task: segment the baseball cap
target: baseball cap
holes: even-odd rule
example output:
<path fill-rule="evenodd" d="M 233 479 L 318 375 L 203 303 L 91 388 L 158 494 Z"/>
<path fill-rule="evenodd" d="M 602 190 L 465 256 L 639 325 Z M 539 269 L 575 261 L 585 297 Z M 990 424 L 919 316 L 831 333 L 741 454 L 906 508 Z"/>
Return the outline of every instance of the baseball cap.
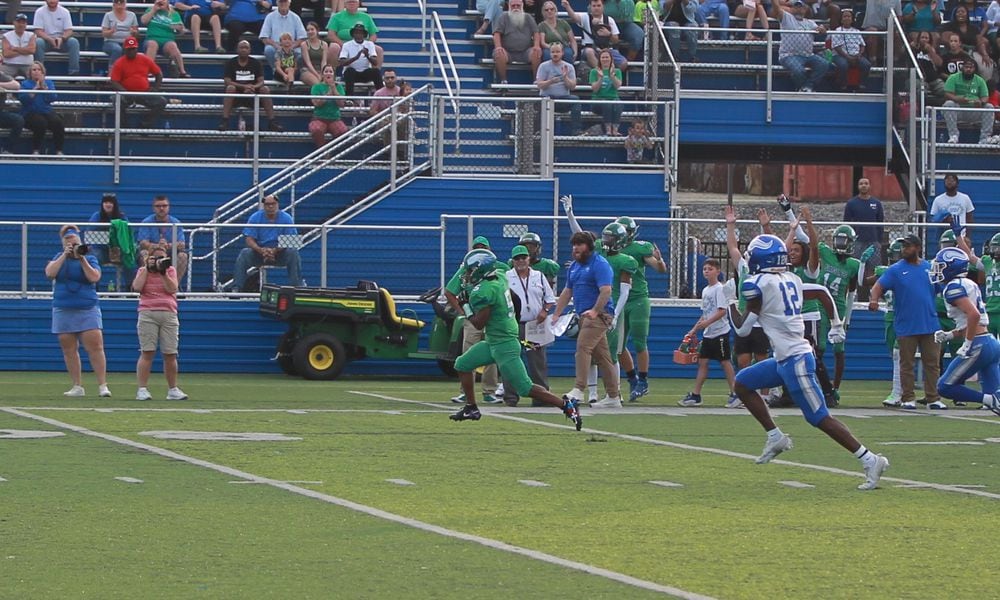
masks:
<path fill-rule="evenodd" d="M 134 36 L 130 36 L 125 39 L 122 47 L 126 49 L 131 48 L 138 48 L 139 44 L 137 38 L 133 37 Z"/>
<path fill-rule="evenodd" d="M 528 256 L 529 253 L 526 247 L 522 245 L 517 245 L 512 248 L 511 253 L 511 259 L 515 258 L 519 256 Z"/>
<path fill-rule="evenodd" d="M 792 6 L 805 6 L 805 2 L 802 0 L 794 0 L 796 1 L 792 2 Z"/>
<path fill-rule="evenodd" d="M 921 246 L 922 243 L 919 237 L 915 234 L 910 234 L 901 238 L 901 240 L 903 245 L 912 245 Z"/>
<path fill-rule="evenodd" d="M 472 245 L 474 249 L 477 246 L 481 246 L 490 249 L 491 247 L 489 242 L 487 238 L 483 236 L 478 236 L 474 238 Z"/>
<path fill-rule="evenodd" d="M 24 13 L 17 13 L 14 20 L 17 21 L 27 21 L 28 19 L 27 15 Z"/>

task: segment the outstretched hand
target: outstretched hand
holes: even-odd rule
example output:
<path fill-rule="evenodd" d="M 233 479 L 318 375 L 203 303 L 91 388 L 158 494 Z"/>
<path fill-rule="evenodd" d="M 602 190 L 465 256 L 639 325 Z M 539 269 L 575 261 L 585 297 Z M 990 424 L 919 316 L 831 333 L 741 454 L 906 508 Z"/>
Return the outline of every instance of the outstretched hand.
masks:
<path fill-rule="evenodd" d="M 570 213 L 573 209 L 573 199 L 572 195 L 567 194 L 560 197 L 560 202 L 563 207 L 565 212 Z"/>
<path fill-rule="evenodd" d="M 876 244 L 871 244 L 864 250 L 860 256 L 860 262 L 864 264 L 868 262 L 874 254 L 877 248 Z"/>
<path fill-rule="evenodd" d="M 731 205 L 727 205 L 725 209 L 725 221 L 727 225 L 734 225 L 736 221 L 735 208 Z"/>

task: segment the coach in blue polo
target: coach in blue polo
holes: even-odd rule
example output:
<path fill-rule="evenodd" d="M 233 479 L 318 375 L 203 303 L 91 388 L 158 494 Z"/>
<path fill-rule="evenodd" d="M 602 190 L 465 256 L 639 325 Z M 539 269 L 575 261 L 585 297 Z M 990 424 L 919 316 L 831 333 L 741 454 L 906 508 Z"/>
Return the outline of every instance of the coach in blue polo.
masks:
<path fill-rule="evenodd" d="M 901 400 L 885 400 L 883 405 L 908 409 L 916 409 L 914 389 L 915 381 L 915 354 L 919 346 L 923 368 L 925 399 L 930 409 L 944 409 L 948 407 L 940 401 L 936 386 L 940 371 L 940 345 L 934 340 L 934 333 L 939 327 L 935 304 L 935 291 L 929 277 L 930 263 L 921 257 L 921 239 L 913 233 L 903 238 L 902 258 L 886 270 L 872 288 L 869 306 L 870 311 L 878 311 L 878 302 L 884 292 L 893 292 L 894 327 L 900 354 L 900 380 L 902 392 Z"/>
<path fill-rule="evenodd" d="M 552 317 L 554 324 L 572 299 L 580 320 L 580 325 L 575 356 L 575 387 L 563 397 L 582 402 L 587 385 L 587 377 L 592 360 L 598 365 L 608 397 L 619 398 L 619 376 L 617 364 L 613 362 L 606 336 L 613 318 L 613 307 L 611 301 L 613 274 L 612 268 L 605 258 L 594 252 L 594 235 L 584 230 L 573 234 L 571 242 L 574 261 L 569 268 L 566 287 L 562 290 Z"/>

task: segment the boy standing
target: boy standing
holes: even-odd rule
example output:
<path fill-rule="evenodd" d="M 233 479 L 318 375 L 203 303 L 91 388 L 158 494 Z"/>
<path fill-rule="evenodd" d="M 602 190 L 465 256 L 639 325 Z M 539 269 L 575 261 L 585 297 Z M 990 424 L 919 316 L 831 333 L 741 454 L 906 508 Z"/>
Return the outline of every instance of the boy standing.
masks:
<path fill-rule="evenodd" d="M 709 361 L 714 360 L 719 362 L 725 374 L 730 391 L 727 408 L 740 408 L 743 404 L 733 392 L 734 372 L 731 360 L 730 337 L 730 325 L 727 315 L 728 302 L 725 296 L 724 287 L 719 281 L 721 266 L 717 259 L 709 258 L 704 263 L 703 274 L 708 282 L 702 293 L 702 316 L 686 335 L 693 339 L 699 329 L 703 329 L 704 333 L 699 352 L 698 370 L 693 390 L 678 402 L 682 406 L 698 406 L 702 405 L 701 388 L 708 375 Z"/>

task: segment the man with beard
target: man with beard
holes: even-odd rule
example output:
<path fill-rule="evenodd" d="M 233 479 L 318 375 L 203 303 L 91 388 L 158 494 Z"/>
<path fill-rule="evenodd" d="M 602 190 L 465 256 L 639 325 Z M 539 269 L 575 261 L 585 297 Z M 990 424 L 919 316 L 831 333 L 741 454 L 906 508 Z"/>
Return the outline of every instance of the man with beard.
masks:
<path fill-rule="evenodd" d="M 523 10 L 523 0 L 511 0 L 509 4 L 509 10 L 500 16 L 494 26 L 493 37 L 495 48 L 493 54 L 498 78 L 502 84 L 507 82 L 507 69 L 510 62 L 529 62 L 531 66 L 531 73 L 537 73 L 541 59 L 541 39 L 536 22 Z"/>
<path fill-rule="evenodd" d="M 989 91 L 985 80 L 976 73 L 976 63 L 970 58 L 963 62 L 961 72 L 949 76 L 944 87 L 946 100 L 943 108 L 982 108 L 988 104 Z M 958 124 L 959 120 L 971 123 L 980 122 L 979 144 L 987 144 L 993 128 L 994 120 L 994 110 L 977 112 L 968 112 L 944 111 L 944 116 L 949 135 L 948 143 L 958 143 L 959 137 Z"/>

